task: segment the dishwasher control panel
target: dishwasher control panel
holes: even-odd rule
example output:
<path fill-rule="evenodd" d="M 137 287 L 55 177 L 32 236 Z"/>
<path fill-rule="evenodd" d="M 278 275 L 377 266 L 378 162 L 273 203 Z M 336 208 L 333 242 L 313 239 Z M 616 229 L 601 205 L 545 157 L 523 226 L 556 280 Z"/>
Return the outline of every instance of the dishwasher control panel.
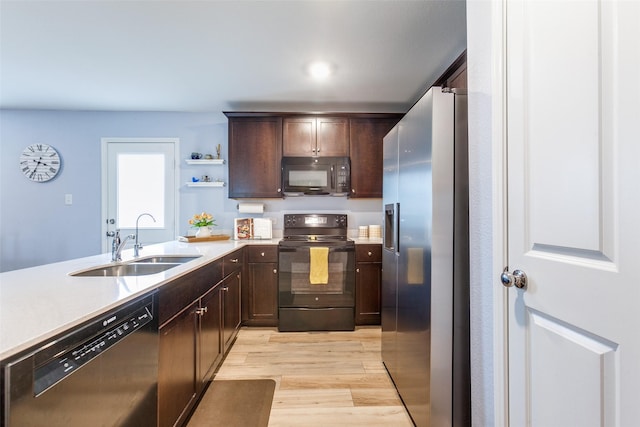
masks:
<path fill-rule="evenodd" d="M 109 319 L 103 321 L 103 326 L 109 326 L 108 330 L 103 330 L 100 334 L 55 357 L 43 365 L 35 369 L 34 382 L 34 395 L 38 396 L 87 363 L 134 332 L 152 321 L 152 305 L 148 304 L 127 315 L 124 320 L 115 325 L 109 325 Z M 111 319 L 117 318 L 114 315 Z"/>

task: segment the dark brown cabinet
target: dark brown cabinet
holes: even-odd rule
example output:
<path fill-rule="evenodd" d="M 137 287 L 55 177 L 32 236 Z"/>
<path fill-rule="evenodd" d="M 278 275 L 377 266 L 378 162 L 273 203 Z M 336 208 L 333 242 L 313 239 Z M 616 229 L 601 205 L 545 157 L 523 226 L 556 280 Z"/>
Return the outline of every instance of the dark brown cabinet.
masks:
<path fill-rule="evenodd" d="M 351 160 L 351 198 L 382 198 L 382 172 L 383 138 L 396 123 L 402 118 L 403 114 L 391 113 L 335 113 L 329 116 L 294 113 L 238 112 L 225 112 L 229 120 L 229 198 L 283 198 L 281 183 L 281 157 L 336 157 L 349 156 Z"/>
<path fill-rule="evenodd" d="M 350 118 L 350 146 L 351 168 L 351 198 L 382 198 L 383 138 L 403 116 L 398 114 L 396 118 Z"/>
<path fill-rule="evenodd" d="M 223 353 L 221 342 L 222 338 L 220 332 L 222 328 L 221 321 L 221 294 L 220 290 L 222 285 L 218 284 L 200 299 L 200 305 L 196 310 L 199 316 L 199 326 L 200 330 L 199 339 L 199 351 L 200 357 L 198 378 L 203 388 L 209 381 L 222 358 Z"/>
<path fill-rule="evenodd" d="M 349 119 L 345 117 L 310 117 L 284 117 L 283 122 L 282 143 L 284 156 L 302 157 L 311 156 L 335 157 L 342 156 L 349 156 Z"/>
<path fill-rule="evenodd" d="M 229 170 L 229 198 L 282 198 L 281 186 L 282 128 L 282 117 L 249 116 L 249 117 L 238 116 L 234 113 L 225 113 L 229 118 L 228 136 L 229 140 L 228 154 Z"/>
<path fill-rule="evenodd" d="M 223 257 L 223 272 L 225 277 L 221 285 L 221 296 L 222 318 L 221 338 L 223 347 L 223 353 L 226 353 L 230 347 L 240 327 L 242 319 L 241 314 L 242 273 L 244 262 L 244 249 L 239 249 Z"/>
<path fill-rule="evenodd" d="M 220 296 L 222 285 L 223 261 L 215 261 L 162 286 L 159 290 L 159 344 L 160 348 L 158 366 L 158 418 L 160 426 L 171 426 L 183 423 L 222 359 L 221 333 L 221 314 L 222 302 Z"/>
<path fill-rule="evenodd" d="M 184 420 L 188 411 L 196 401 L 198 386 L 195 367 L 196 359 L 196 320 L 195 313 L 198 303 L 196 302 L 186 308 L 176 317 L 160 328 L 158 378 L 158 423 L 159 427 L 172 426 L 179 420 Z"/>
<path fill-rule="evenodd" d="M 381 321 L 381 274 L 382 260 L 381 245 L 377 244 L 357 244 L 356 249 L 356 316 L 355 321 L 356 325 L 378 325 Z"/>
<path fill-rule="evenodd" d="M 253 326 L 277 326 L 278 320 L 278 255 L 277 246 L 271 245 L 258 245 L 245 248 L 247 255 L 247 288 L 244 296 L 243 305 L 246 309 L 245 318 L 245 324 Z"/>
<path fill-rule="evenodd" d="M 241 271 L 236 271 L 225 278 L 221 286 L 222 306 L 222 334 L 223 352 L 226 353 L 229 349 L 239 329 L 241 322 Z"/>

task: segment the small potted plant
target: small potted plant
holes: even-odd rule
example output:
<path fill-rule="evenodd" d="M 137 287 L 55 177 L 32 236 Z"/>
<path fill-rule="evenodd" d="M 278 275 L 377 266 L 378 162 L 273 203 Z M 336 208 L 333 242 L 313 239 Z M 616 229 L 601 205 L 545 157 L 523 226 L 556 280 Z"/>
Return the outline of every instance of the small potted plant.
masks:
<path fill-rule="evenodd" d="M 209 227 L 215 225 L 215 221 L 212 215 L 206 212 L 202 212 L 201 214 L 196 214 L 188 221 L 191 226 L 197 228 L 196 237 L 207 237 L 211 236 L 211 231 Z"/>

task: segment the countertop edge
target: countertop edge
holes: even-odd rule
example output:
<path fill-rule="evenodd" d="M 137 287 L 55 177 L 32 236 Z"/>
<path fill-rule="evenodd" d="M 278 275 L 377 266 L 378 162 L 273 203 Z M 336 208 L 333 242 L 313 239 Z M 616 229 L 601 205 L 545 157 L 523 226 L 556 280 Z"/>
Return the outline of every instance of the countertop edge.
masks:
<path fill-rule="evenodd" d="M 29 351 L 36 346 L 111 310 L 160 288 L 165 284 L 191 272 L 236 250 L 251 245 L 277 245 L 280 239 L 265 240 L 235 240 L 195 243 L 173 241 L 146 246 L 140 257 L 163 254 L 202 255 L 197 260 L 191 261 L 161 273 L 129 278 L 117 277 L 70 277 L 69 273 L 97 266 L 110 264 L 110 254 L 104 254 L 2 273 L 0 275 L 0 362 Z M 381 244 L 382 240 L 378 238 L 353 238 L 355 244 Z M 9 325 L 22 324 L 18 332 L 22 335 L 28 334 L 27 338 L 18 338 Z M 132 250 L 124 250 L 122 264 L 133 260 Z M 69 302 L 64 300 L 64 293 L 74 295 Z M 95 304 L 83 304 L 85 297 L 93 300 Z M 43 316 L 47 309 L 58 312 Z M 41 326 L 48 321 L 52 326 Z M 44 285 L 39 284 L 45 281 L 51 282 Z M 34 298 L 37 293 L 41 298 Z"/>

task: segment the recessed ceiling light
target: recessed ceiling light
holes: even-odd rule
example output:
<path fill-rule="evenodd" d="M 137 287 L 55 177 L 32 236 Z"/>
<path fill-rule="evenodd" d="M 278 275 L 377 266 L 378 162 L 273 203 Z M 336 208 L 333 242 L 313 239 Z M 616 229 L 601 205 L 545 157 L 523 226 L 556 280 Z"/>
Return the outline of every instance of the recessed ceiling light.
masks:
<path fill-rule="evenodd" d="M 326 62 L 321 61 L 317 61 L 310 64 L 308 68 L 309 74 L 315 79 L 319 80 L 323 80 L 327 78 L 332 73 L 332 69 L 330 64 Z"/>

